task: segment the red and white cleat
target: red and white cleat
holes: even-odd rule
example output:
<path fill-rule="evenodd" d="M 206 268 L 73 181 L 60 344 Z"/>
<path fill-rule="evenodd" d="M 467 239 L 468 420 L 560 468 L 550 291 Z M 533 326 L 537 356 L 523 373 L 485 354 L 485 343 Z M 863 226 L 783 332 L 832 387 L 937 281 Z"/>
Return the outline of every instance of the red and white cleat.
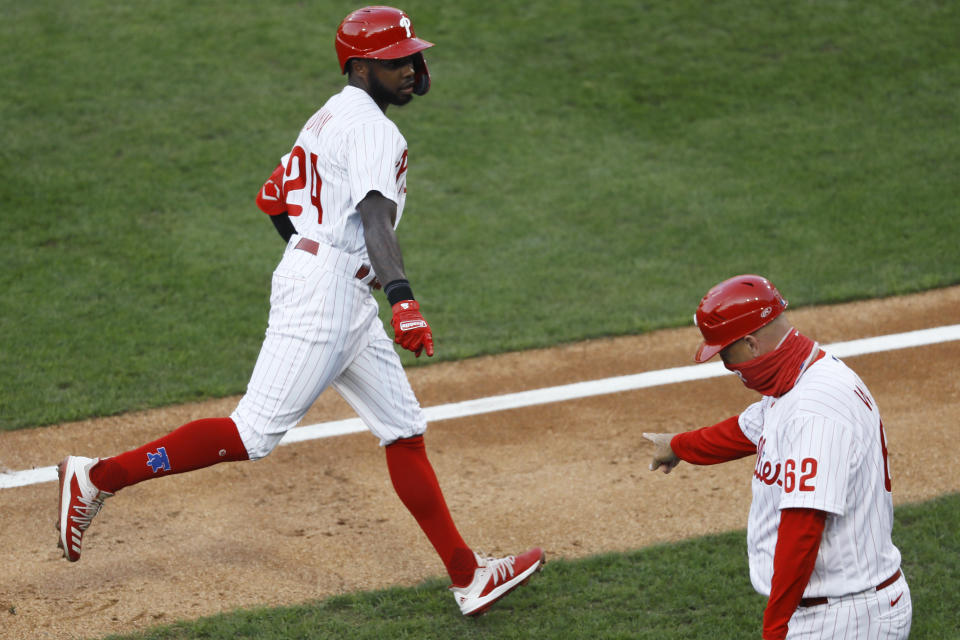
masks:
<path fill-rule="evenodd" d="M 97 489 L 90 481 L 89 472 L 99 460 L 75 456 L 67 456 L 58 464 L 58 472 L 60 488 L 59 516 L 57 522 L 59 533 L 58 547 L 62 549 L 65 557 L 72 563 L 80 559 L 83 534 L 102 507 L 103 501 L 114 494 Z"/>
<path fill-rule="evenodd" d="M 545 561 L 545 555 L 542 549 L 537 547 L 517 556 L 508 556 L 504 558 L 485 558 L 475 553 L 478 565 L 471 583 L 465 587 L 450 586 L 450 590 L 453 594 L 464 616 L 478 616 L 484 613 L 494 604 L 517 587 L 527 583 L 534 572 L 540 571 Z"/>

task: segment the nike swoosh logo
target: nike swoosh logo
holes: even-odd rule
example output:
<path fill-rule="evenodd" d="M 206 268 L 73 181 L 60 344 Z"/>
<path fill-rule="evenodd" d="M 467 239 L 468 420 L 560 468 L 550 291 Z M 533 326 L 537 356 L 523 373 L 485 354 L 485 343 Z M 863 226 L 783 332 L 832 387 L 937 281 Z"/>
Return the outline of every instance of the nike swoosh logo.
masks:
<path fill-rule="evenodd" d="M 896 605 L 897 603 L 901 598 L 903 594 L 904 593 L 900 593 L 896 598 L 891 600 L 890 602 L 890 606 L 892 607 Z"/>

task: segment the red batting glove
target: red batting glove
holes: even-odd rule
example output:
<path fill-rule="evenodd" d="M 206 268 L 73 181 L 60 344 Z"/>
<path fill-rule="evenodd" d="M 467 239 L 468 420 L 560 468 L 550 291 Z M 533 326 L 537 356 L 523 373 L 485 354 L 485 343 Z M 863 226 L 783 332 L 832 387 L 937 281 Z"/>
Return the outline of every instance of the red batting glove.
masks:
<path fill-rule="evenodd" d="M 286 212 L 287 207 L 283 193 L 283 182 L 284 168 L 281 163 L 276 168 L 257 194 L 256 201 L 257 206 L 266 214 L 272 216 L 278 215 Z"/>
<path fill-rule="evenodd" d="M 412 352 L 418 357 L 424 349 L 427 356 L 433 356 L 434 350 L 431 329 L 419 310 L 419 304 L 413 300 L 402 300 L 391 306 L 393 315 L 391 323 L 395 333 L 395 343 Z"/>

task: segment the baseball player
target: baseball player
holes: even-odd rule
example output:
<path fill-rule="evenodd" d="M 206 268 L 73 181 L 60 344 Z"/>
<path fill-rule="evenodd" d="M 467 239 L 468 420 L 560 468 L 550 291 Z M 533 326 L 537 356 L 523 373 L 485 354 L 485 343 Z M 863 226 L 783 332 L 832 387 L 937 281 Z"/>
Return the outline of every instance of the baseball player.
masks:
<path fill-rule="evenodd" d="M 756 454 L 747 536 L 750 576 L 755 590 L 768 597 L 763 623 L 763 639 L 907 639 L 913 618 L 910 591 L 900 567 L 901 556 L 891 539 L 893 511 L 886 439 L 877 403 L 856 373 L 790 325 L 783 312 L 788 303 L 767 279 L 754 275 L 741 275 L 717 284 L 701 299 L 694 319 L 704 339 L 694 359 L 702 363 L 719 353 L 726 368 L 736 373 L 747 387 L 764 396 L 738 415 L 709 427 L 678 434 L 642 434 L 655 444 L 651 469 L 668 473 L 682 460 L 695 464 L 713 464 Z"/>
<path fill-rule="evenodd" d="M 307 120 L 294 144 L 258 194 L 256 201 L 288 243 L 273 276 L 268 329 L 246 392 L 230 417 L 197 420 L 137 449 L 104 459 L 69 456 L 58 465 L 60 482 L 59 545 L 68 561 L 80 559 L 83 535 L 105 500 L 122 488 L 152 478 L 190 471 L 226 461 L 255 460 L 268 455 L 330 385 L 352 406 L 385 449 L 389 473 L 396 492 L 437 551 L 452 581 L 451 590 L 464 616 L 478 615 L 541 569 L 545 553 L 539 548 L 503 558 L 485 558 L 466 545 L 452 519 L 424 447 L 425 418 L 391 341 L 384 329 L 372 290 L 381 286 L 391 305 L 394 342 L 416 354 L 434 355 L 432 334 L 407 279 L 395 231 L 404 211 L 408 157 L 406 140 L 385 113 L 390 105 L 404 105 L 428 92 L 431 80 L 422 51 L 434 45 L 416 37 L 410 16 L 391 7 L 368 7 L 353 12 L 341 22 L 334 41 L 341 72 L 349 77 L 345 87 Z"/>

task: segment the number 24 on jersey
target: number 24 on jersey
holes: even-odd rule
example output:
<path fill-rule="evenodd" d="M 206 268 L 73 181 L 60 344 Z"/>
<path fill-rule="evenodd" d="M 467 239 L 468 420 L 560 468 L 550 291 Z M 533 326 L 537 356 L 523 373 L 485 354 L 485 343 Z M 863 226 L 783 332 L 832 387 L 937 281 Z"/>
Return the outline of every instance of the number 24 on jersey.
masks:
<path fill-rule="evenodd" d="M 307 164 L 306 151 L 299 145 L 292 150 L 285 169 L 283 188 L 284 199 L 288 204 L 287 214 L 292 217 L 300 216 L 303 212 L 303 207 L 299 205 L 290 203 L 288 193 L 301 190 L 307 187 Z M 310 199 L 318 214 L 318 224 L 322 223 L 323 213 L 320 196 L 322 181 L 317 168 L 318 155 L 310 152 L 310 172 L 311 176 Z"/>

